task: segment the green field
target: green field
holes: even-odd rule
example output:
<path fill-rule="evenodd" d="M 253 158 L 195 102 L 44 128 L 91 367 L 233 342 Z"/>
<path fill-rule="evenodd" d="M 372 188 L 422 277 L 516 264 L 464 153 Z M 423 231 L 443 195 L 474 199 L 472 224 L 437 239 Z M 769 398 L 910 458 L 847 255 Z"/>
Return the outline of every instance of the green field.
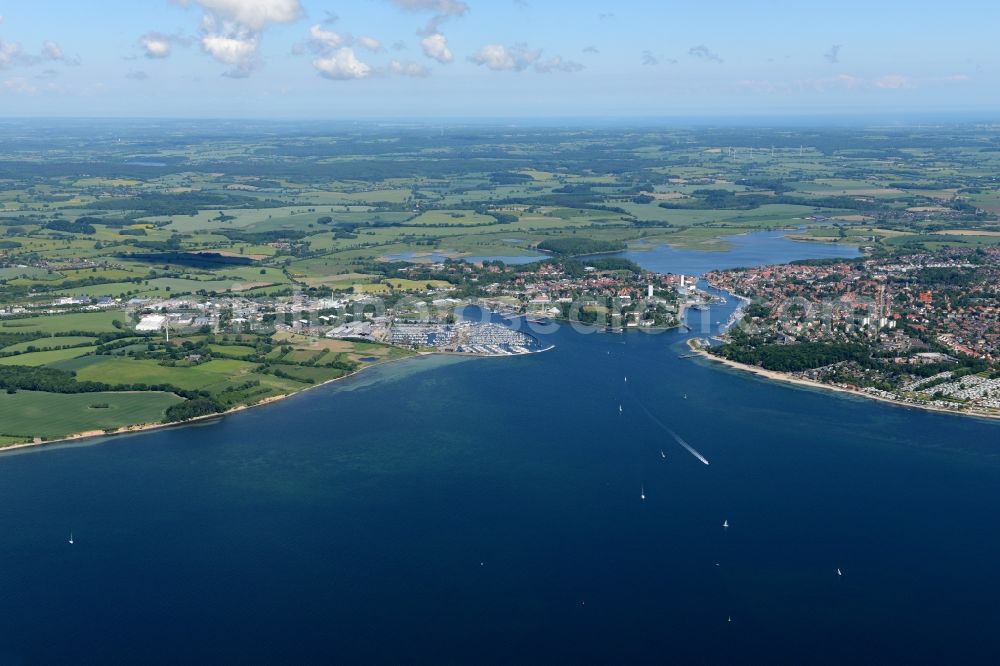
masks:
<path fill-rule="evenodd" d="M 251 355 L 255 353 L 256 349 L 253 347 L 238 345 L 213 344 L 208 346 L 212 352 L 222 354 L 229 356 L 239 357 Z"/>
<path fill-rule="evenodd" d="M 85 332 L 92 333 L 113 332 L 119 330 L 112 322 L 128 320 L 122 311 L 101 311 L 16 319 L 0 319 L 0 332 L 21 333 L 31 333 L 38 332 L 48 334 L 58 334 L 72 332 Z"/>
<path fill-rule="evenodd" d="M 0 365 L 10 365 L 41 366 L 79 357 L 90 353 L 94 350 L 89 347 L 74 348 L 35 352 L 29 353 L 24 353 L 11 356 L 0 357 Z"/>
<path fill-rule="evenodd" d="M 32 341 L 13 344 L 3 348 L 0 351 L 5 353 L 14 352 L 25 352 L 29 347 L 33 347 L 38 350 L 42 350 L 95 343 L 96 339 L 89 336 L 60 336 L 41 338 Z"/>
<path fill-rule="evenodd" d="M 1000 242 L 1000 152 L 990 131 L 969 125 L 943 125 L 931 131 L 908 128 L 694 127 L 590 128 L 475 125 L 438 133 L 398 124 L 338 127 L 303 124 L 261 126 L 257 136 L 207 121 L 193 125 L 149 125 L 116 144 L 107 125 L 96 130 L 25 133 L 1 127 L 0 248 L 0 335 L 6 348 L 0 365 L 30 365 L 77 372 L 80 379 L 114 384 L 170 384 L 184 390 L 208 391 L 222 409 L 297 390 L 372 362 L 405 356 L 405 349 L 294 336 L 280 326 L 291 293 L 329 312 L 333 302 L 373 293 L 391 306 L 403 295 L 429 301 L 445 291 L 472 301 L 493 277 L 450 262 L 469 256 L 504 257 L 539 256 L 537 247 L 548 240 L 579 248 L 603 244 L 641 248 L 656 243 L 700 251 L 727 251 L 726 235 L 790 228 L 795 238 L 855 245 L 886 255 L 943 247 L 982 248 Z M 186 315 L 212 311 L 213 335 L 189 329 L 147 337 L 134 335 L 133 321 L 164 308 Z M 67 313 L 61 296 L 122 297 L 115 310 Z M 58 348 L 99 341 L 102 355 L 92 347 Z M 159 164 L 155 169 L 132 163 L 136 157 Z M 260 363 L 238 359 L 265 355 Z"/>
<path fill-rule="evenodd" d="M 491 216 L 478 214 L 470 210 L 446 210 L 427 211 L 407 223 L 411 226 L 438 225 L 476 226 L 496 224 L 496 219 Z"/>
<path fill-rule="evenodd" d="M 184 389 L 200 389 L 215 390 L 225 388 L 232 378 L 238 378 L 252 373 L 255 364 L 237 360 L 219 359 L 191 367 L 172 367 L 164 366 L 153 360 L 136 360 L 109 356 L 96 363 L 79 370 L 76 377 L 83 381 L 93 381 L 111 384 L 168 384 Z"/>
<path fill-rule="evenodd" d="M 0 435 L 6 436 L 55 438 L 81 432 L 119 427 L 125 425 L 161 422 L 166 408 L 181 401 L 176 395 L 165 393 L 103 393 L 57 394 L 28 391 L 19 391 L 13 395 L 0 391 Z M 95 408 L 91 406 L 107 403 L 108 408 Z"/>

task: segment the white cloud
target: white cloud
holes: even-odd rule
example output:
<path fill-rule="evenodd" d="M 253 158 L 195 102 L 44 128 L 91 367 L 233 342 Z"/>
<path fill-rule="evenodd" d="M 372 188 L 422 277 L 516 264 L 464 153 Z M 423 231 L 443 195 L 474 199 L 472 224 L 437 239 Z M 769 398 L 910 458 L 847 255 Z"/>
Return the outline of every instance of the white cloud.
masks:
<path fill-rule="evenodd" d="M 43 42 L 42 49 L 38 54 L 26 53 L 19 42 L 6 42 L 0 39 L 0 69 L 17 66 L 30 67 L 49 62 L 61 62 L 67 65 L 79 65 L 79 59 L 67 57 L 57 43 L 50 40 Z"/>
<path fill-rule="evenodd" d="M 344 45 L 344 37 L 337 32 L 323 29 L 320 24 L 316 24 L 310 27 L 310 34 L 313 41 L 330 48 L 338 48 Z"/>
<path fill-rule="evenodd" d="M 335 62 L 338 55 L 334 53 L 348 47 L 358 46 L 373 52 L 378 52 L 383 50 L 381 42 L 373 37 L 365 36 L 355 37 L 349 34 L 341 33 L 323 28 L 321 24 L 315 24 L 310 27 L 310 37 L 307 41 L 298 43 L 293 46 L 293 53 L 300 55 L 309 51 L 318 56 L 317 60 L 323 62 Z M 355 76 L 348 76 L 342 78 L 363 78 Z M 353 48 L 349 53 L 354 54 Z"/>
<path fill-rule="evenodd" d="M 300 0 L 172 0 L 183 6 L 198 5 L 205 11 L 201 24 L 201 46 L 203 51 L 219 61 L 232 67 L 226 75 L 239 77 L 248 76 L 259 64 L 258 49 L 262 32 L 270 25 L 292 23 L 303 16 L 303 9 Z"/>
<path fill-rule="evenodd" d="M 509 47 L 497 44 L 489 44 L 484 46 L 475 54 L 469 57 L 470 61 L 478 65 L 485 66 L 489 69 L 496 71 L 521 71 L 536 62 L 541 56 L 541 49 L 529 49 L 524 45 L 520 45 Z"/>
<path fill-rule="evenodd" d="M 139 38 L 139 43 L 144 52 L 145 57 L 152 59 L 158 59 L 170 57 L 172 50 L 172 37 L 155 32 L 148 32 Z"/>
<path fill-rule="evenodd" d="M 504 46 L 493 44 L 483 46 L 475 55 L 470 56 L 470 60 L 479 65 L 484 65 L 490 69 L 497 70 L 512 70 L 516 68 L 517 64 L 513 57 Z"/>
<path fill-rule="evenodd" d="M 201 45 L 203 50 L 217 60 L 234 68 L 227 75 L 238 77 L 248 76 L 257 65 L 256 56 L 259 43 L 258 33 L 237 25 L 227 23 L 220 27 L 216 27 L 215 22 L 210 21 L 201 40 Z"/>
<path fill-rule="evenodd" d="M 439 33 L 433 33 L 422 38 L 420 43 L 425 55 L 441 63 L 449 63 L 453 61 L 454 57 L 447 44 L 447 40 L 443 34 Z"/>
<path fill-rule="evenodd" d="M 421 37 L 421 46 L 425 55 L 443 64 L 451 63 L 455 58 L 448 46 L 446 37 L 439 30 L 441 24 L 451 18 L 464 16 L 469 10 L 468 4 L 461 0 L 388 0 L 392 4 L 401 9 L 418 12 L 433 12 L 433 16 L 429 20 L 425 27 L 417 31 L 417 35 Z"/>
<path fill-rule="evenodd" d="M 20 52 L 20 44 L 12 42 L 6 42 L 0 39 L 0 68 L 6 68 L 15 62 Z"/>
<path fill-rule="evenodd" d="M 45 41 L 43 45 L 43 51 L 46 57 L 52 60 L 64 60 L 65 57 L 58 44 L 52 41 Z"/>
<path fill-rule="evenodd" d="M 367 36 L 360 36 L 355 40 L 358 45 L 368 50 L 375 52 L 382 50 L 382 46 L 380 41 L 374 38 Z"/>
<path fill-rule="evenodd" d="M 254 31 L 261 31 L 270 24 L 284 24 L 294 22 L 303 16 L 303 10 L 300 0 L 193 0 L 196 4 L 200 5 L 205 11 L 227 21 L 231 21 Z M 182 4 L 188 4 L 185 0 Z"/>
<path fill-rule="evenodd" d="M 227 64 L 238 65 L 245 62 L 254 55 L 257 45 L 256 39 L 249 37 L 240 38 L 217 35 L 208 35 L 201 41 L 205 50 L 214 57 Z"/>
<path fill-rule="evenodd" d="M 561 72 L 566 72 L 568 73 L 580 71 L 584 69 L 583 65 L 574 61 L 569 60 L 565 60 L 558 55 L 544 61 L 539 61 L 534 64 L 534 68 L 538 73 Z"/>
<path fill-rule="evenodd" d="M 372 72 L 371 66 L 357 59 L 353 50 L 349 46 L 339 49 L 329 57 L 313 59 L 312 64 L 322 76 L 335 80 L 346 80 L 367 78 Z"/>
<path fill-rule="evenodd" d="M 414 11 L 432 11 L 440 15 L 453 16 L 463 16 L 469 9 L 468 5 L 460 0 L 388 0 L 394 5 L 402 9 Z"/>
<path fill-rule="evenodd" d="M 417 63 L 409 61 L 404 62 L 395 59 L 390 61 L 388 68 L 389 73 L 403 76 L 416 77 L 423 77 L 429 75 L 429 69 L 426 67 Z"/>

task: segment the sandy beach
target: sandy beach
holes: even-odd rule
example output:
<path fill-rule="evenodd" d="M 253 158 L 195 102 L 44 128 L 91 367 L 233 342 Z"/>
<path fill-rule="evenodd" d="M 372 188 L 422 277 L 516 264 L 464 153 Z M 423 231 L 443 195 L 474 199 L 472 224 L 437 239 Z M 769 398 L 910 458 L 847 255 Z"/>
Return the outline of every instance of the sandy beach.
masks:
<path fill-rule="evenodd" d="M 858 389 L 830 385 L 810 380 L 799 378 L 791 375 L 733 361 L 711 354 L 691 339 L 688 343 L 689 348 L 695 353 L 707 360 L 734 369 L 753 374 L 766 379 L 797 385 L 803 387 L 848 394 L 897 406 L 961 416 L 1000 419 L 1000 413 L 990 412 L 947 409 L 930 405 L 913 404 L 874 395 Z"/>

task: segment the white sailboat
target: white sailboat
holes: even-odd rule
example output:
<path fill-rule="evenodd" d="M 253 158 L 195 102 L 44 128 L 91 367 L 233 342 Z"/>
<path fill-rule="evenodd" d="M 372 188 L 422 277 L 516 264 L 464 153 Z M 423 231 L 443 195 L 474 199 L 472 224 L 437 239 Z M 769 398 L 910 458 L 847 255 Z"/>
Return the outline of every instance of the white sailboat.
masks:
<path fill-rule="evenodd" d="M 619 412 L 622 413 L 623 411 L 622 406 L 620 403 L 619 408 Z"/>
<path fill-rule="evenodd" d="M 838 576 L 842 576 L 843 575 L 841 569 L 839 568 L 837 568 L 837 574 Z"/>
<path fill-rule="evenodd" d="M 70 545 L 74 544 L 74 540 L 72 532 L 71 533 L 69 537 L 68 542 Z"/>
<path fill-rule="evenodd" d="M 644 491 L 644 486 L 641 486 L 641 500 L 643 500 L 643 502 L 646 498 Z"/>
<path fill-rule="evenodd" d="M 724 529 L 728 529 L 729 528 L 729 524 L 727 518 L 725 521 L 724 519 L 723 527 Z"/>
<path fill-rule="evenodd" d="M 663 450 L 660 450 L 661 458 L 665 459 L 666 457 L 666 456 Z"/>

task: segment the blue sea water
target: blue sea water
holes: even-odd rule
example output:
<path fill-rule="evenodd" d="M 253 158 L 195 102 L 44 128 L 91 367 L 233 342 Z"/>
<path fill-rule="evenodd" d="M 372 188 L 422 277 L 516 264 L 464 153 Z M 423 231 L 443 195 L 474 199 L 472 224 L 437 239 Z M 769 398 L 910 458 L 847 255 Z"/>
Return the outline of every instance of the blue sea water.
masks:
<path fill-rule="evenodd" d="M 206 424 L 0 456 L 0 663 L 570 663 L 962 663 L 991 661 L 999 649 L 1000 539 L 993 514 L 1000 497 L 1000 423 L 921 411 L 778 384 L 685 357 L 685 333 L 584 334 L 563 326 L 542 339 L 557 348 L 543 354 L 499 359 L 425 357 L 376 367 L 350 379 Z M 674 433 L 711 462 L 706 466 L 676 442 Z M 725 322 L 731 303 L 710 316 Z M 710 265 L 720 255 L 696 252 Z"/>

